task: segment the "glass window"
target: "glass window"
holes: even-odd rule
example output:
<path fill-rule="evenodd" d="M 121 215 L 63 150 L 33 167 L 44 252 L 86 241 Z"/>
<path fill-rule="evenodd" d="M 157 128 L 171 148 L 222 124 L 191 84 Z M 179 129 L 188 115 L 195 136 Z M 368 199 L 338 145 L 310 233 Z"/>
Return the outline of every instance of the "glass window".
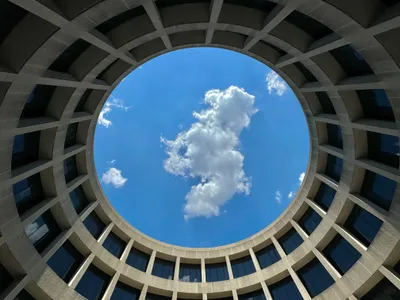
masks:
<path fill-rule="evenodd" d="M 384 278 L 367 293 L 367 294 L 360 298 L 360 300 L 396 300 L 400 299 L 400 290 L 395 287 L 388 279 Z"/>
<path fill-rule="evenodd" d="M 333 239 L 327 246 L 323 251 L 324 255 L 340 274 L 342 275 L 348 271 L 357 261 L 362 255 L 348 242 L 340 235 L 338 233 Z"/>
<path fill-rule="evenodd" d="M 343 147 L 343 143 L 342 132 L 340 126 L 332 124 L 326 124 L 327 128 L 328 140 L 329 145 L 330 145 L 334 147 L 342 149 Z"/>
<path fill-rule="evenodd" d="M 19 214 L 23 214 L 24 213 L 42 201 L 45 197 L 43 192 L 41 180 L 40 173 L 31 176 L 18 182 L 13 185 L 13 192 L 14 198 Z"/>
<path fill-rule="evenodd" d="M 39 159 L 39 151 L 40 135 L 40 131 L 28 133 L 15 136 L 14 139 L 12 157 L 12 169 L 14 169 L 27 164 L 35 161 Z"/>
<path fill-rule="evenodd" d="M 150 257 L 148 254 L 141 251 L 137 249 L 132 247 L 132 248 L 128 256 L 126 263 L 131 266 L 135 268 L 144 272 L 146 272 L 147 267 Z"/>
<path fill-rule="evenodd" d="M 313 208 L 308 208 L 307 210 L 298 223 L 309 236 L 317 227 L 321 221 L 322 220 L 321 216 L 312 209 Z"/>
<path fill-rule="evenodd" d="M 80 266 L 83 263 L 84 257 L 72 244 L 70 241 L 66 241 L 49 260 L 48 264 L 58 276 L 62 279 L 67 283 L 69 282 Z"/>
<path fill-rule="evenodd" d="M 67 129 L 66 137 L 65 141 L 64 146 L 65 149 L 72 146 L 76 144 L 76 136 L 78 128 L 78 124 L 80 123 L 72 123 L 71 125 L 70 123 Z"/>
<path fill-rule="evenodd" d="M 89 267 L 76 287 L 76 291 L 89 300 L 100 300 L 103 296 L 108 285 L 110 281 L 110 276 L 105 273 L 96 267 L 92 263 Z"/>
<path fill-rule="evenodd" d="M 83 222 L 83 223 L 95 239 L 98 239 L 104 230 L 106 226 L 102 220 L 97 216 L 95 212 L 92 212 Z"/>
<path fill-rule="evenodd" d="M 5 268 L 4 266 L 0 264 L 0 294 L 4 292 L 12 283 L 14 279 L 13 278 Z"/>
<path fill-rule="evenodd" d="M 303 283 L 312 298 L 316 296 L 325 290 L 333 284 L 334 280 L 322 265 L 317 258 L 315 258 L 303 267 L 297 272 L 299 277 Z"/>
<path fill-rule="evenodd" d="M 328 154 L 326 168 L 324 173 L 333 179 L 338 182 L 340 181 L 341 175 L 343 168 L 343 160 L 340 158 L 330 154 Z"/>
<path fill-rule="evenodd" d="M 164 296 L 160 295 L 154 294 L 147 292 L 146 294 L 146 298 L 144 299 L 149 300 L 171 300 L 171 297 Z"/>
<path fill-rule="evenodd" d="M 397 273 L 400 277 L 400 261 L 398 262 L 397 263 L 393 268 Z"/>
<path fill-rule="evenodd" d="M 280 257 L 276 249 L 273 244 L 272 244 L 268 246 L 255 253 L 256 256 L 261 268 L 263 269 L 275 263 L 280 260 Z"/>
<path fill-rule="evenodd" d="M 89 205 L 89 202 L 83 189 L 82 186 L 80 186 L 78 187 L 70 193 L 70 198 L 73 205 L 78 215 L 79 214 Z"/>
<path fill-rule="evenodd" d="M 229 276 L 226 264 L 225 262 L 221 262 L 223 263 L 206 264 L 206 281 L 209 282 L 213 282 L 227 280 L 229 279 Z"/>
<path fill-rule="evenodd" d="M 296 67 L 302 74 L 308 83 L 309 82 L 313 82 L 317 81 L 317 80 L 313 74 L 301 63 L 299 62 L 294 63 L 294 64 Z"/>
<path fill-rule="evenodd" d="M 318 40 L 332 33 L 332 30 L 313 18 L 310 17 L 295 10 L 285 18 L 285 22 L 286 21 L 294 25 L 309 35 L 315 40 Z"/>
<path fill-rule="evenodd" d="M 120 258 L 126 246 L 126 242 L 124 241 L 115 234 L 116 233 L 110 232 L 103 244 L 103 247 L 109 251 L 112 254 L 118 258 Z"/>
<path fill-rule="evenodd" d="M 336 112 L 332 103 L 327 93 L 325 92 L 316 92 L 317 97 L 319 100 L 322 110 L 323 113 L 326 114 L 336 114 Z"/>
<path fill-rule="evenodd" d="M 380 207 L 388 211 L 389 211 L 396 190 L 397 182 L 383 176 L 367 170 L 365 172 L 363 184 L 361 190 L 360 195 L 366 198 Z"/>
<path fill-rule="evenodd" d="M 66 183 L 68 183 L 70 182 L 77 177 L 78 177 L 78 173 L 77 168 L 75 155 L 64 160 L 64 172 Z"/>
<path fill-rule="evenodd" d="M 179 280 L 181 281 L 188 282 L 201 282 L 201 267 L 200 265 L 192 264 L 180 264 L 179 276 Z"/>
<path fill-rule="evenodd" d="M 156 258 L 154 264 L 153 270 L 152 271 L 152 275 L 153 275 L 167 279 L 173 280 L 174 276 L 174 274 L 175 262 L 165 260 L 160 258 Z"/>
<path fill-rule="evenodd" d="M 350 77 L 361 76 L 373 74 L 373 72 L 369 65 L 359 53 L 353 48 L 350 45 L 346 45 L 339 48 L 334 49 L 330 51 L 332 55 L 340 65 L 346 74 Z"/>
<path fill-rule="evenodd" d="M 289 276 L 284 279 L 280 281 L 269 286 L 269 289 L 273 299 L 276 300 L 303 300 L 303 298 L 294 282 L 290 276 Z"/>
<path fill-rule="evenodd" d="M 246 256 L 238 259 L 232 260 L 231 259 L 231 264 L 234 278 L 236 278 L 248 275 L 255 272 L 255 268 L 251 258 L 250 256 Z"/>
<path fill-rule="evenodd" d="M 121 282 L 118 282 L 115 288 L 111 297 L 111 300 L 135 300 L 139 299 L 140 295 L 140 290 L 137 289 L 127 285 Z"/>
<path fill-rule="evenodd" d="M 276 5 L 276 4 L 270 1 L 250 0 L 224 0 L 224 3 L 239 5 L 251 8 L 257 9 L 264 12 L 268 14 L 269 13 L 273 10 Z M 169 0 L 163 0 L 166 4 L 172 2 Z M 174 0 L 175 3 L 177 0 Z M 182 1 L 183 0 L 178 0 L 178 1 Z M 188 0 L 184 1 L 187 2 L 187 1 Z"/>
<path fill-rule="evenodd" d="M 34 300 L 36 299 L 32 297 L 26 290 L 22 290 L 17 296 L 14 300 Z"/>
<path fill-rule="evenodd" d="M 43 85 L 37 85 L 28 97 L 27 101 L 25 105 L 21 114 L 21 119 L 31 118 L 42 117 L 46 115 L 47 108 L 53 94 L 56 88 L 55 86 Z"/>
<path fill-rule="evenodd" d="M 24 9 L 10 2 L 6 1 L 5 1 L 1 3 L 0 18 L 0 44 L 2 44 L 4 40 L 8 35 L 23 18 L 25 17 L 28 12 Z"/>
<path fill-rule="evenodd" d="M 60 55 L 58 57 L 51 65 L 49 68 L 50 70 L 60 72 L 68 72 L 68 71 L 70 67 L 75 61 L 90 45 L 89 43 L 81 39 L 79 39 L 76 41 L 70 46 Z"/>
<path fill-rule="evenodd" d="M 106 34 L 115 28 L 124 23 L 136 17 L 143 15 L 147 14 L 146 13 L 143 6 L 139 6 L 134 8 L 133 8 L 115 16 L 115 17 L 111 18 L 97 26 L 96 29 L 100 32 L 104 34 Z"/>
<path fill-rule="evenodd" d="M 266 298 L 264 293 L 262 289 L 260 290 L 254 291 L 249 293 L 238 295 L 238 299 L 241 300 L 265 300 Z"/>
<path fill-rule="evenodd" d="M 334 189 L 322 182 L 321 183 L 319 189 L 317 193 L 314 198 L 314 202 L 318 204 L 320 207 L 326 211 L 328 211 L 329 208 L 335 196 L 336 192 Z"/>
<path fill-rule="evenodd" d="M 376 89 L 374 90 L 357 90 L 356 92 L 360 101 L 364 113 L 364 117 L 370 119 L 376 119 L 390 121 L 395 121 L 394 116 L 392 108 L 389 100 L 386 93 L 384 89 Z"/>
<path fill-rule="evenodd" d="M 303 240 L 294 228 L 292 228 L 278 240 L 280 244 L 284 250 L 286 254 L 290 254 L 293 251 L 303 243 Z"/>
<path fill-rule="evenodd" d="M 87 89 L 82 96 L 76 107 L 74 112 L 84 112 L 85 110 L 85 106 L 88 99 L 90 95 L 93 90 L 91 89 Z"/>
<path fill-rule="evenodd" d="M 55 239 L 61 232 L 61 230 L 54 218 L 50 210 L 48 210 L 30 224 L 26 225 L 25 231 L 29 239 L 39 253 L 43 252 Z"/>
<path fill-rule="evenodd" d="M 386 165 L 393 167 L 397 169 L 399 166 L 399 138 L 395 136 L 371 132 L 367 132 L 368 142 L 368 158 Z"/>
<path fill-rule="evenodd" d="M 373 240 L 380 229 L 381 225 L 382 225 L 382 221 L 370 213 L 363 209 L 357 205 L 355 205 L 347 219 L 344 225 L 344 227 L 360 241 L 365 245 L 369 246 Z"/>

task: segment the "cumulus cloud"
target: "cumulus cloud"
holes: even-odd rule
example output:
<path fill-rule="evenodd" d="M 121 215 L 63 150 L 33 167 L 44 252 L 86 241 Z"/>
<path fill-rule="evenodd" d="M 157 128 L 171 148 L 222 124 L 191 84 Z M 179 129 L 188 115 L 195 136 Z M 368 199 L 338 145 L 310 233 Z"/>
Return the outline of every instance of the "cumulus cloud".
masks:
<path fill-rule="evenodd" d="M 121 109 L 125 111 L 127 111 L 130 107 L 126 106 L 123 100 L 110 96 L 110 97 L 106 102 L 104 106 L 99 115 L 99 117 L 97 121 L 98 124 L 103 126 L 107 128 L 111 126 L 113 122 L 105 117 L 111 112 L 113 108 Z"/>
<path fill-rule="evenodd" d="M 119 188 L 123 187 L 128 179 L 123 177 L 122 174 L 121 170 L 120 170 L 113 167 L 111 168 L 109 168 L 102 176 L 102 182 L 108 185 L 109 184 L 113 185 L 115 188 Z"/>
<path fill-rule="evenodd" d="M 299 175 L 299 179 L 300 185 L 302 183 L 305 176 L 305 172 L 303 172 Z"/>
<path fill-rule="evenodd" d="M 275 72 L 274 71 L 270 71 L 266 76 L 267 88 L 269 92 L 269 94 L 271 94 L 275 92 L 276 95 L 281 96 L 286 92 L 287 88 L 287 86 L 283 79 Z"/>
<path fill-rule="evenodd" d="M 293 197 L 295 193 L 292 191 L 290 191 L 288 195 L 289 200 L 290 199 L 293 198 Z"/>
<path fill-rule="evenodd" d="M 303 181 L 305 176 L 305 172 L 302 172 L 299 176 L 298 181 L 298 185 L 301 185 Z M 290 199 L 294 197 L 296 193 L 297 192 L 291 191 L 290 191 L 288 195 L 288 199 Z"/>
<path fill-rule="evenodd" d="M 280 191 L 276 191 L 275 195 L 275 199 L 278 204 L 282 203 L 281 202 L 281 197 L 282 199 Z"/>
<path fill-rule="evenodd" d="M 219 215 L 222 206 L 237 193 L 249 194 L 251 186 L 250 180 L 245 174 L 243 167 L 244 156 L 238 151 L 239 137 L 243 129 L 249 127 L 251 116 L 258 112 L 254 107 L 255 96 L 249 94 L 242 88 L 232 86 L 225 90 L 211 90 L 205 93 L 204 102 L 210 107 L 199 112 L 194 112 L 193 116 L 197 120 L 187 131 L 183 131 L 178 134 L 175 140 L 171 140 L 161 137 L 161 141 L 166 147 L 167 158 L 164 162 L 164 169 L 173 175 L 200 179 L 200 183 L 193 186 L 185 198 L 184 213 L 185 219 L 202 216 L 209 217 Z"/>

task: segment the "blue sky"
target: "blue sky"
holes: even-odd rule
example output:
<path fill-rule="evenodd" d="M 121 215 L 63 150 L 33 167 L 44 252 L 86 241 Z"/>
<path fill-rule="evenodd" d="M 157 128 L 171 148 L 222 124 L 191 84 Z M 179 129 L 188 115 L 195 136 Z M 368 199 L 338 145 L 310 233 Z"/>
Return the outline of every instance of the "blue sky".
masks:
<path fill-rule="evenodd" d="M 211 247 L 235 242 L 257 232 L 275 220 L 288 205 L 299 187 L 308 162 L 309 142 L 307 125 L 299 103 L 291 90 L 277 74 L 261 63 L 249 57 L 227 50 L 211 48 L 195 48 L 176 51 L 156 58 L 144 64 L 126 77 L 118 86 L 107 101 L 100 115 L 95 136 L 95 160 L 97 172 L 105 193 L 118 212 L 136 228 L 154 238 L 177 245 L 193 247 Z"/>

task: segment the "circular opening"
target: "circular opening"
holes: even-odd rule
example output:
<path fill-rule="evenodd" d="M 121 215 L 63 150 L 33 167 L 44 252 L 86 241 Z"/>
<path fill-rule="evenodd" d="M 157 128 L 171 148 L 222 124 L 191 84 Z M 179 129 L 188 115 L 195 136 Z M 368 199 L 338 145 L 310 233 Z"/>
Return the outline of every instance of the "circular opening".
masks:
<path fill-rule="evenodd" d="M 150 60 L 125 77 L 112 93 L 100 113 L 95 138 L 95 160 L 97 172 L 105 194 L 120 215 L 140 231 L 163 242 L 190 247 L 209 247 L 227 244 L 249 237 L 273 222 L 285 209 L 294 197 L 300 185 L 307 166 L 309 150 L 308 128 L 303 111 L 293 91 L 278 75 L 262 63 L 250 57 L 228 50 L 213 48 L 192 48 L 171 52 Z"/>

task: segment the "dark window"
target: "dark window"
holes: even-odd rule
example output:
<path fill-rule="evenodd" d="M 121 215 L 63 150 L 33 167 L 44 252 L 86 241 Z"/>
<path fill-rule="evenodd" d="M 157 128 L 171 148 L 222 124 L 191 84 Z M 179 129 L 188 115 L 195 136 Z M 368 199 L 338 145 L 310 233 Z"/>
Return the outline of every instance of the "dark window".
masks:
<path fill-rule="evenodd" d="M 146 271 L 150 256 L 148 254 L 141 251 L 135 248 L 132 248 L 126 262 L 129 265 L 135 268 L 144 272 L 146 272 Z"/>
<path fill-rule="evenodd" d="M 36 299 L 32 297 L 26 290 L 22 290 L 17 296 L 14 300 L 34 300 Z"/>
<path fill-rule="evenodd" d="M 340 126 L 332 124 L 326 124 L 327 128 L 328 140 L 329 145 L 342 149 L 343 147 L 343 143 L 342 132 Z"/>
<path fill-rule="evenodd" d="M 48 264 L 58 276 L 62 279 L 67 283 L 69 282 L 78 269 L 81 264 L 83 263 L 84 257 L 72 244 L 70 241 L 66 241 L 49 260 Z"/>
<path fill-rule="evenodd" d="M 279 242 L 286 254 L 290 254 L 293 251 L 303 243 L 303 240 L 294 228 L 291 228 L 290 230 L 279 239 Z"/>
<path fill-rule="evenodd" d="M 314 202 L 318 204 L 320 207 L 326 211 L 328 211 L 329 208 L 335 196 L 336 192 L 335 190 L 326 184 L 322 182 L 321 183 L 319 189 L 317 193 L 314 198 Z"/>
<path fill-rule="evenodd" d="M 84 112 L 85 110 L 85 106 L 88 99 L 90 95 L 93 90 L 91 89 L 87 89 L 82 96 L 76 107 L 74 112 Z"/>
<path fill-rule="evenodd" d="M 206 281 L 208 282 L 212 282 L 228 280 L 229 276 L 227 268 L 226 263 L 222 262 L 224 263 L 206 264 Z"/>
<path fill-rule="evenodd" d="M 53 216 L 50 210 L 48 210 L 35 220 L 31 223 L 25 227 L 25 231 L 31 242 L 39 253 L 43 252 L 55 239 L 61 232 L 61 230 Z"/>
<path fill-rule="evenodd" d="M 388 211 L 389 211 L 394 195 L 396 190 L 397 182 L 383 176 L 367 170 L 365 172 L 363 184 L 361 190 L 360 195 L 366 198 L 380 207 Z"/>
<path fill-rule="evenodd" d="M 146 298 L 144 299 L 149 300 L 171 300 L 171 297 L 164 296 L 160 295 L 154 294 L 147 292 L 146 294 Z"/>
<path fill-rule="evenodd" d="M 118 258 L 121 256 L 126 246 L 126 242 L 124 241 L 115 234 L 116 233 L 110 232 L 103 244 L 103 247 L 109 251 L 112 254 Z"/>
<path fill-rule="evenodd" d="M 302 30 L 312 37 L 314 40 L 318 40 L 332 33 L 332 30 L 313 18 L 312 18 L 297 11 L 293 11 L 290 15 L 287 16 L 285 20 L 290 23 Z"/>
<path fill-rule="evenodd" d="M 333 179 L 338 182 L 340 181 L 341 175 L 343 168 L 343 160 L 340 158 L 330 154 L 328 154 L 326 168 L 324 173 Z"/>
<path fill-rule="evenodd" d="M 66 183 L 68 183 L 70 182 L 77 177 L 78 177 L 78 173 L 77 168 L 75 155 L 70 157 L 64 160 L 64 172 Z"/>
<path fill-rule="evenodd" d="M 14 139 L 12 155 L 12 169 L 19 167 L 38 160 L 39 154 L 40 130 L 36 132 L 28 133 L 15 136 Z"/>
<path fill-rule="evenodd" d="M 4 266 L 0 264 L 0 294 L 4 292 L 12 283 L 14 279 L 13 278 L 5 268 Z"/>
<path fill-rule="evenodd" d="M 294 64 L 299 70 L 305 78 L 307 82 L 313 82 L 317 81 L 317 80 L 313 74 L 301 63 L 299 62 L 294 63 Z"/>
<path fill-rule="evenodd" d="M 266 298 L 264 293 L 262 289 L 260 290 L 254 291 L 249 293 L 238 295 L 238 299 L 241 300 L 265 300 Z"/>
<path fill-rule="evenodd" d="M 82 187 L 83 186 L 79 186 L 70 193 L 70 198 L 73 205 L 77 213 L 78 214 L 79 214 L 88 206 L 89 202 Z"/>
<path fill-rule="evenodd" d="M 323 251 L 324 255 L 340 274 L 342 275 L 348 271 L 357 261 L 362 255 L 348 242 L 340 235 L 338 233 L 333 239 L 327 246 Z"/>
<path fill-rule="evenodd" d="M 126 22 L 139 16 L 146 14 L 146 13 L 143 6 L 141 5 L 140 5 L 132 9 L 126 11 L 111 18 L 97 26 L 96 29 L 100 32 L 104 34 L 106 34 L 113 29 Z"/>
<path fill-rule="evenodd" d="M 69 124 L 67 131 L 66 137 L 64 145 L 64 148 L 67 148 L 72 146 L 76 144 L 76 137 L 78 126 L 79 123 L 71 123 L 73 124 Z"/>
<path fill-rule="evenodd" d="M 255 268 L 253 264 L 252 260 L 250 256 L 246 256 L 241 258 L 233 260 L 231 262 L 232 269 L 234 278 L 236 278 L 248 275 L 255 272 Z"/>
<path fill-rule="evenodd" d="M 399 0 L 381 0 L 381 2 L 388 7 L 395 5 L 399 3 Z"/>
<path fill-rule="evenodd" d="M 117 62 L 118 62 L 118 59 L 116 59 L 116 60 L 107 66 L 96 78 L 97 79 L 101 79 L 102 81 L 104 74 L 105 76 L 105 72 L 106 74 L 108 70 Z"/>
<path fill-rule="evenodd" d="M 400 261 L 398 262 L 397 263 L 393 268 L 397 273 L 399 276 L 400 274 Z"/>
<path fill-rule="evenodd" d="M 76 288 L 76 291 L 89 300 L 97 300 L 102 298 L 105 291 L 110 281 L 110 276 L 103 272 L 93 265 L 90 265 L 88 269 L 83 276 Z"/>
<path fill-rule="evenodd" d="M 92 212 L 83 222 L 83 223 L 95 239 L 98 239 L 104 230 L 106 226 L 101 219 L 97 216 L 95 212 Z"/>
<path fill-rule="evenodd" d="M 276 4 L 270 1 L 262 0 L 225 0 L 224 3 L 234 4 L 237 5 L 244 6 L 255 9 L 260 10 L 268 14 L 269 13 L 275 8 Z"/>
<path fill-rule="evenodd" d="M 317 227 L 321 221 L 322 220 L 321 216 L 317 213 L 311 208 L 308 208 L 308 209 L 299 221 L 299 224 L 308 235 L 310 235 Z"/>
<path fill-rule="evenodd" d="M 276 300 L 303 300 L 303 298 L 298 290 L 298 289 L 294 282 L 290 276 L 289 276 L 284 279 L 280 281 L 269 286 L 269 289 L 273 299 Z"/>
<path fill-rule="evenodd" d="M 366 246 L 369 246 L 375 237 L 379 230 L 382 224 L 382 221 L 370 213 L 363 209 L 356 204 L 345 222 L 344 227 Z"/>
<path fill-rule="evenodd" d="M 2 44 L 5 39 L 18 23 L 25 17 L 28 12 L 20 7 L 8 1 L 2 1 L 1 3 L 0 16 L 0 44 Z"/>
<path fill-rule="evenodd" d="M 14 197 L 19 215 L 24 213 L 42 201 L 45 197 L 43 192 L 41 180 L 40 173 L 31 176 L 18 182 L 13 185 L 13 191 Z"/>
<path fill-rule="evenodd" d="M 332 103 L 327 93 L 325 92 L 316 92 L 316 95 L 319 100 L 322 110 L 323 113 L 328 114 L 336 114 L 336 112 Z"/>
<path fill-rule="evenodd" d="M 200 265 L 190 264 L 180 264 L 179 276 L 179 280 L 181 281 L 190 282 L 201 282 L 201 267 Z"/>
<path fill-rule="evenodd" d="M 384 278 L 374 287 L 365 295 L 359 300 L 396 300 L 400 299 L 400 290 L 395 287 L 388 279 Z"/>
<path fill-rule="evenodd" d="M 373 74 L 373 72 L 369 65 L 360 54 L 349 45 L 346 45 L 339 48 L 334 49 L 330 51 L 332 55 L 340 65 L 346 74 L 350 77 L 361 76 Z"/>
<path fill-rule="evenodd" d="M 258 261 L 262 269 L 267 267 L 275 263 L 280 260 L 280 257 L 276 249 L 273 244 L 272 244 L 268 246 L 255 253 Z"/>
<path fill-rule="evenodd" d="M 360 90 L 356 91 L 362 107 L 364 113 L 364 117 L 370 119 L 378 119 L 380 120 L 395 121 L 393 112 L 392 107 L 386 93 L 384 89 L 376 89 L 374 90 Z"/>
<path fill-rule="evenodd" d="M 51 98 L 54 92 L 56 87 L 54 86 L 41 85 L 37 85 L 28 97 L 27 101 L 23 109 L 21 116 L 22 119 L 31 118 L 42 117 L 46 115 L 46 111 Z"/>
<path fill-rule="evenodd" d="M 127 285 L 121 282 L 118 282 L 115 288 L 111 297 L 111 300 L 134 300 L 139 299 L 140 295 L 140 290 L 137 289 Z"/>
<path fill-rule="evenodd" d="M 175 262 L 165 260 L 160 258 L 156 258 L 154 264 L 153 270 L 152 271 L 152 275 L 153 275 L 167 279 L 173 280 L 174 276 L 174 274 Z"/>
<path fill-rule="evenodd" d="M 280 54 L 280 56 L 282 56 L 288 53 L 274 45 L 262 40 L 260 40 L 259 43 L 263 44 L 271 48 Z"/>
<path fill-rule="evenodd" d="M 316 296 L 325 290 L 333 284 L 334 280 L 322 265 L 317 258 L 315 258 L 303 267 L 297 272 L 299 277 L 312 298 Z"/>
<path fill-rule="evenodd" d="M 79 39 L 76 41 L 70 46 L 60 55 L 58 57 L 51 65 L 49 68 L 51 70 L 61 72 L 68 72 L 68 71 L 70 67 L 75 61 L 90 45 L 89 43 L 81 39 Z"/>
<path fill-rule="evenodd" d="M 367 132 L 368 142 L 368 158 L 381 163 L 395 168 L 399 168 L 399 138 L 395 136 L 384 134 L 377 133 L 373 132 Z"/>

